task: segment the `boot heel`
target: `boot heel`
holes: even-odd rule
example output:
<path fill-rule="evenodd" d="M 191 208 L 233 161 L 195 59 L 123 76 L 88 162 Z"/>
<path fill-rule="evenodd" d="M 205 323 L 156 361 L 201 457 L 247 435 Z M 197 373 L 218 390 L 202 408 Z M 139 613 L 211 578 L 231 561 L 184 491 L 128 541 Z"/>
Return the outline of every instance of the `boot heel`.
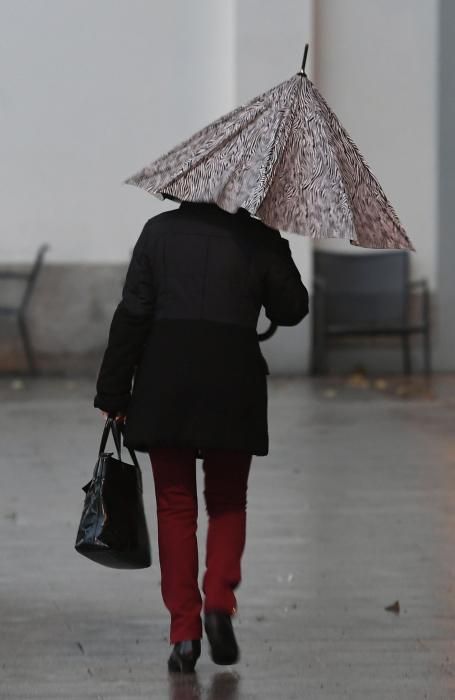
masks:
<path fill-rule="evenodd" d="M 196 663 L 195 661 L 183 660 L 182 659 L 181 666 L 181 672 L 184 673 L 190 673 L 194 672 Z"/>
<path fill-rule="evenodd" d="M 172 656 L 168 661 L 168 670 L 172 672 L 185 673 L 193 673 L 195 669 L 196 660 L 184 659 L 180 657 Z"/>
<path fill-rule="evenodd" d="M 240 658 L 240 652 L 232 626 L 231 615 L 227 613 L 219 611 L 205 612 L 204 626 L 210 645 L 210 654 L 214 663 L 221 665 L 231 665 L 237 663 Z"/>
<path fill-rule="evenodd" d="M 193 673 L 195 669 L 195 666 L 201 652 L 201 647 L 200 640 L 188 640 L 186 641 L 175 644 L 174 649 L 168 660 L 168 670 L 172 672 L 185 673 Z"/>

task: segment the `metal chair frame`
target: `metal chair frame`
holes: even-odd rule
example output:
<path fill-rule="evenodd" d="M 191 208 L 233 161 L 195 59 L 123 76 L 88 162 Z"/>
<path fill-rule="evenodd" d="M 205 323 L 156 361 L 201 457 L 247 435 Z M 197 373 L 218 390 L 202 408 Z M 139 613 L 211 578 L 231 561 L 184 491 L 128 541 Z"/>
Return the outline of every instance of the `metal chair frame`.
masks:
<path fill-rule="evenodd" d="M 0 280 L 20 280 L 24 281 L 24 290 L 19 305 L 0 305 L 0 317 L 13 317 L 17 318 L 18 326 L 23 344 L 28 367 L 28 374 L 35 376 L 38 372 L 36 360 L 28 329 L 26 312 L 34 289 L 39 272 L 42 267 L 44 255 L 50 246 L 47 244 L 42 244 L 38 250 L 34 261 L 30 269 L 26 271 L 4 270 L 0 270 Z"/>
<path fill-rule="evenodd" d="M 356 328 L 354 323 L 351 327 L 337 329 L 327 323 L 327 310 L 328 286 L 326 280 L 319 275 L 315 275 L 313 281 L 313 325 L 312 364 L 312 374 L 326 374 L 328 370 L 328 342 L 331 338 L 351 336 L 371 336 L 399 336 L 401 339 L 404 375 L 412 375 L 412 367 L 410 339 L 414 335 L 423 335 L 423 365 L 425 377 L 430 377 L 432 372 L 431 361 L 431 331 L 430 308 L 430 294 L 427 281 L 423 279 L 413 281 L 407 280 L 403 290 L 405 314 L 401 324 L 377 325 L 366 328 Z M 421 300 L 420 320 L 412 322 L 410 316 L 410 298 L 413 293 L 419 293 Z M 366 265 L 370 256 L 366 253 L 365 258 Z M 325 255 L 317 250 L 316 255 Z M 344 254 L 336 254 L 341 258 Z M 336 255 L 331 252 L 327 255 Z"/>

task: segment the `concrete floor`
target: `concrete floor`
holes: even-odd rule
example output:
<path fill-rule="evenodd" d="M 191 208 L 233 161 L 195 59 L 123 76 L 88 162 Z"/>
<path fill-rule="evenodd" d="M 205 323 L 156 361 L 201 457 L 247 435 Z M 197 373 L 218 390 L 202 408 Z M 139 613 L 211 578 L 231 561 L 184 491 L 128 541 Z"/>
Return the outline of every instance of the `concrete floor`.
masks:
<path fill-rule="evenodd" d="M 269 379 L 270 455 L 254 458 L 250 480 L 248 535 L 235 625 L 242 652 L 242 662 L 231 668 L 216 667 L 209 658 L 205 639 L 195 678 L 170 678 L 167 672 L 168 618 L 160 596 L 152 474 L 146 455 L 140 455 L 154 562 L 150 569 L 130 572 L 102 568 L 75 552 L 74 542 L 83 500 L 82 485 L 92 476 L 103 420 L 92 404 L 93 383 L 85 380 L 0 380 L 1 449 L 0 454 L 0 699 L 50 699 L 253 700 L 329 699 L 446 700 L 455 697 L 455 433 L 455 377 L 439 377 L 430 393 L 418 386 L 409 389 L 399 380 L 371 383 L 358 376 L 349 380 Z M 200 507 L 200 547 L 203 560 L 206 512 Z M 400 613 L 384 609 L 399 600 Z"/>

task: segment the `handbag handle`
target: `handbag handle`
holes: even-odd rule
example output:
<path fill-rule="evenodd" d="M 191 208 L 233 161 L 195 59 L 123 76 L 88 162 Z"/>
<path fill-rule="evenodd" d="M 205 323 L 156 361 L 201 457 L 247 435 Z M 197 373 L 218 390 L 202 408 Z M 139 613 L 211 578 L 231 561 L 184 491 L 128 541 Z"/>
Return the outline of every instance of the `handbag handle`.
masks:
<path fill-rule="evenodd" d="M 117 445 L 118 441 L 119 448 L 118 449 L 119 459 L 121 462 L 120 455 L 122 439 L 122 435 L 124 437 L 124 423 L 113 420 L 112 425 L 112 432 Z M 132 461 L 135 466 L 140 469 L 138 461 L 135 452 L 128 447 L 127 449 L 130 455 Z"/>
<path fill-rule="evenodd" d="M 114 418 L 107 416 L 100 443 L 99 452 L 99 457 L 104 452 L 109 434 L 110 430 L 112 433 L 119 461 L 121 461 L 121 435 L 124 435 L 124 430 L 123 426 L 119 429 L 118 423 Z M 127 448 L 133 463 L 139 470 L 139 464 L 135 452 L 129 448 Z"/>
<path fill-rule="evenodd" d="M 113 418 L 107 417 L 105 423 L 100 443 L 99 450 L 99 457 L 105 450 L 107 441 L 109 434 L 111 430 Z M 120 460 L 120 447 L 116 440 L 116 436 L 113 434 L 114 439 L 117 453 Z"/>

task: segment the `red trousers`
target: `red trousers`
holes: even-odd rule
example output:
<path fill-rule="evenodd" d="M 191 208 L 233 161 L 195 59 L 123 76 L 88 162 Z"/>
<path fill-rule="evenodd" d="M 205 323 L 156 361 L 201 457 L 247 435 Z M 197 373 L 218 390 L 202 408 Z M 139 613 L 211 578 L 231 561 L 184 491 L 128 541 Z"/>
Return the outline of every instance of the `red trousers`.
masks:
<path fill-rule="evenodd" d="M 171 615 L 170 634 L 170 644 L 187 639 L 198 639 L 202 637 L 202 623 L 201 619 L 202 601 L 198 583 L 198 548 L 196 535 L 198 510 L 196 483 L 196 460 L 197 450 L 192 448 L 156 447 L 149 451 L 154 479 L 157 508 L 159 558 L 161 571 L 161 589 L 164 603 Z M 218 610 L 234 614 L 238 608 L 234 592 L 241 580 L 241 558 L 244 550 L 246 531 L 246 499 L 248 478 L 252 457 L 250 453 L 233 450 L 221 450 L 211 449 L 204 451 L 203 463 L 205 504 L 208 516 L 208 527 L 206 547 L 206 567 L 202 584 L 205 611 Z"/>

